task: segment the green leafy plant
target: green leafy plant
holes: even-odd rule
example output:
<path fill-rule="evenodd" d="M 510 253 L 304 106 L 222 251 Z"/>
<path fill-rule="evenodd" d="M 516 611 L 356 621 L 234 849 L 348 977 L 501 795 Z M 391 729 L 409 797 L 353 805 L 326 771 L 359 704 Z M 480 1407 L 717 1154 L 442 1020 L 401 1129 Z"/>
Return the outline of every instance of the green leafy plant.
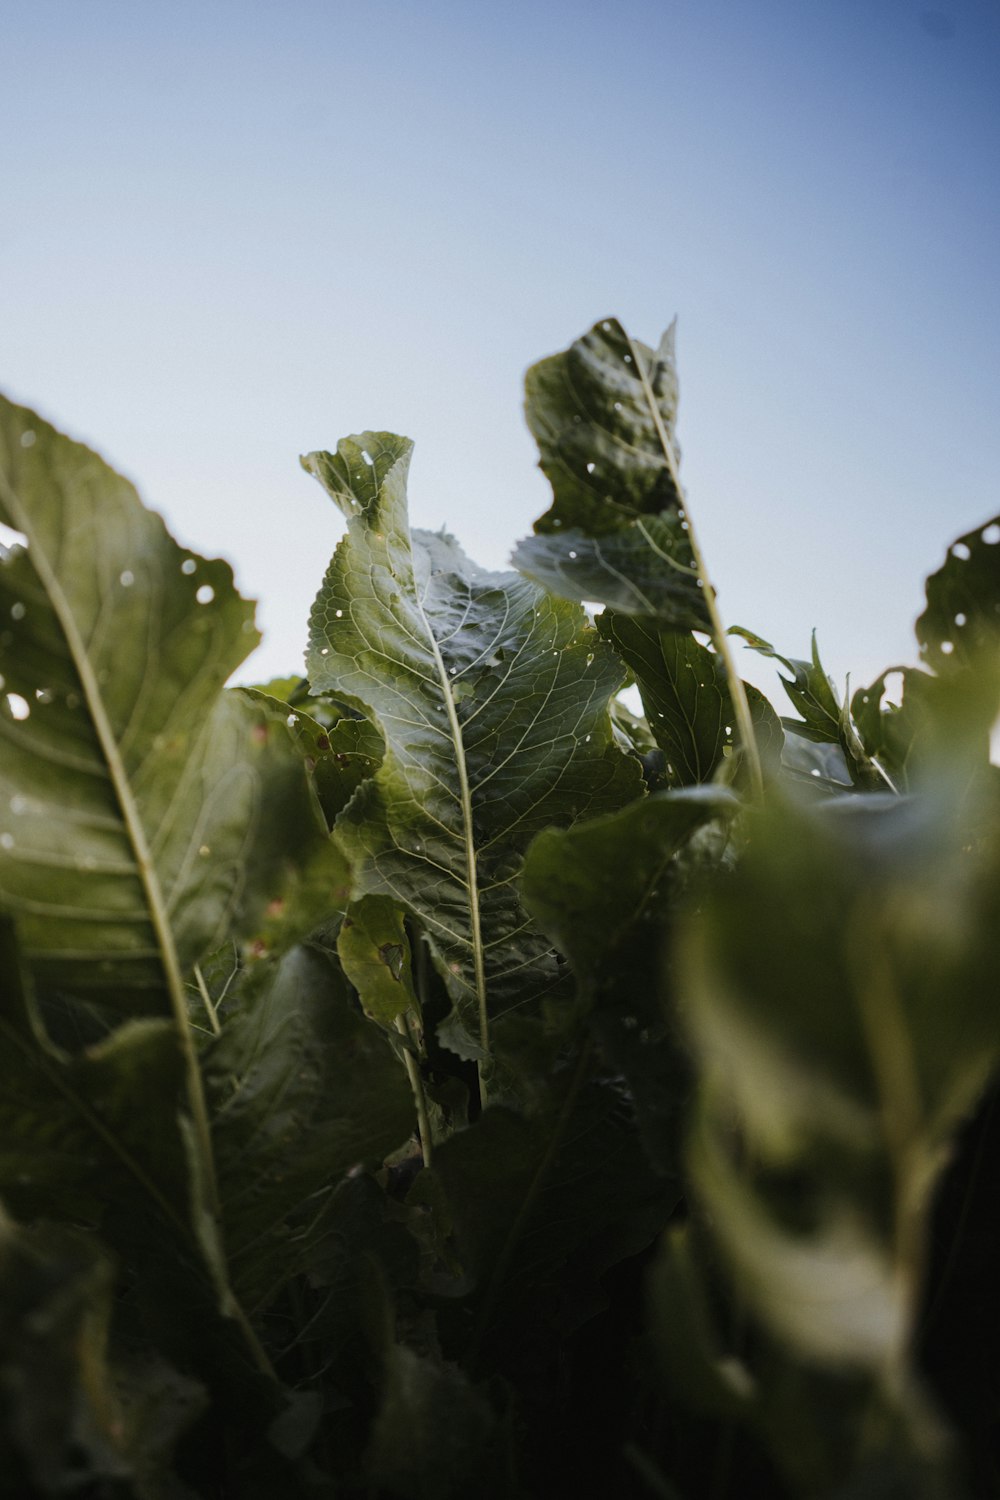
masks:
<path fill-rule="evenodd" d="M 409 528 L 406 438 L 367 432 L 303 460 L 347 521 L 309 619 L 306 675 L 240 689 L 224 685 L 258 639 L 227 565 L 180 548 L 122 478 L 29 410 L 0 407 L 0 948 L 0 1494 L 16 1497 L 541 1496 L 574 1492 L 677 1497 L 956 1497 L 1000 1494 L 1000 1330 L 992 1185 L 1000 1146 L 993 1108 L 1000 1036 L 993 954 L 1000 884 L 998 787 L 988 742 L 1000 703 L 1000 524 L 961 536 L 931 579 L 916 634 L 922 665 L 888 672 L 844 702 L 820 662 L 785 656 L 747 628 L 725 627 L 679 476 L 673 331 L 653 351 L 609 319 L 528 373 L 526 412 L 554 498 L 505 574 L 482 571 L 449 535 Z M 737 671 L 737 640 L 784 666 L 785 717 Z"/>

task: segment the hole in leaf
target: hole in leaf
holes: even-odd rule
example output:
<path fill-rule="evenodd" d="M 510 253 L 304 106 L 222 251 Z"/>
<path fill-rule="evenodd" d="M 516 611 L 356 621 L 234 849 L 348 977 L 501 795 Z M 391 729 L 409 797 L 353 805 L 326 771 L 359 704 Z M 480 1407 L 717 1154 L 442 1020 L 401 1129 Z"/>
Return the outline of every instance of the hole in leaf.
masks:
<path fill-rule="evenodd" d="M 21 434 L 20 441 L 20 445 L 24 448 L 30 448 L 37 442 L 36 433 L 32 430 L 27 430 Z"/>
<path fill-rule="evenodd" d="M 11 606 L 10 614 L 12 619 L 16 621 L 22 620 L 25 616 L 26 610 L 25 606 L 22 602 L 18 601 Z"/>
<path fill-rule="evenodd" d="M 967 621 L 967 617 L 964 613 L 960 612 L 954 616 L 954 622 L 957 626 L 961 627 L 965 625 Z"/>
<path fill-rule="evenodd" d="M 27 544 L 26 535 L 3 523 L 0 523 L 0 545 L 8 548 L 19 547 L 25 548 Z"/>
<path fill-rule="evenodd" d="M 1000 542 L 1000 524 L 992 523 L 985 528 L 981 534 L 981 538 L 983 542 L 989 545 L 995 545 Z"/>
<path fill-rule="evenodd" d="M 570 559 L 575 560 L 577 559 L 578 555 L 577 551 L 573 549 L 570 549 L 569 554 Z"/>
<path fill-rule="evenodd" d="M 343 617 L 343 610 L 338 608 L 335 612 L 335 617 L 339 619 Z"/>
<path fill-rule="evenodd" d="M 11 715 L 15 720 L 26 720 L 30 715 L 30 707 L 28 703 L 21 695 L 14 693 L 9 693 L 6 699 L 7 705 Z"/>
<path fill-rule="evenodd" d="M 132 586 L 135 580 L 134 575 L 130 570 L 124 570 L 120 575 L 120 583 L 123 587 L 127 588 Z"/>
<path fill-rule="evenodd" d="M 203 584 L 197 589 L 195 597 L 198 603 L 203 605 L 211 602 L 215 596 L 214 588 L 208 584 Z"/>
<path fill-rule="evenodd" d="M 190 557 L 183 560 L 180 567 L 181 572 L 186 575 L 191 575 L 195 573 L 197 569 L 197 563 L 195 559 Z"/>
<path fill-rule="evenodd" d="M 614 402 L 614 411 L 618 412 L 622 411 L 623 407 L 621 402 Z"/>
<path fill-rule="evenodd" d="M 53 694 L 48 688 L 40 688 L 36 690 L 34 695 L 37 702 L 42 705 L 47 705 L 53 703 Z"/>
<path fill-rule="evenodd" d="M 607 332 L 611 330 L 611 326 L 610 322 L 606 321 L 601 324 L 603 331 Z"/>
<path fill-rule="evenodd" d="M 963 542 L 956 542 L 951 549 L 952 555 L 958 559 L 963 561 L 968 560 L 971 555 L 969 547 Z"/>
<path fill-rule="evenodd" d="M 954 646 L 951 640 L 943 640 L 940 644 L 940 650 L 946 655 L 951 654 L 954 650 Z"/>
<path fill-rule="evenodd" d="M 593 461 L 589 461 L 586 465 L 586 469 L 588 474 L 592 474 L 595 470 L 596 465 Z"/>

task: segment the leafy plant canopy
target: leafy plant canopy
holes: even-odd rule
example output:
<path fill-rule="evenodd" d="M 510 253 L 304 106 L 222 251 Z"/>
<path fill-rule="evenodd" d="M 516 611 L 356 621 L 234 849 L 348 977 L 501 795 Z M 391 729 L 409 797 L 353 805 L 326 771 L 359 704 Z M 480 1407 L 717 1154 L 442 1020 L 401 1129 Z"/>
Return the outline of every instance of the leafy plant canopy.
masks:
<path fill-rule="evenodd" d="M 1000 823 L 989 737 L 1000 707 L 1000 518 L 958 538 L 933 576 L 916 630 L 920 661 L 842 699 L 814 644 L 802 660 L 723 620 L 680 477 L 673 330 L 653 350 L 609 318 L 528 372 L 526 414 L 554 500 L 503 574 L 478 568 L 450 535 L 410 529 L 406 498 L 409 440 L 369 431 L 302 460 L 347 522 L 309 617 L 305 675 L 241 689 L 225 685 L 259 639 L 227 564 L 181 548 L 121 476 L 30 411 L 0 399 L 0 1488 L 2 1496 L 182 1500 L 223 1496 L 534 1497 L 576 1492 L 643 1496 L 957 1500 L 1000 1494 L 1000 1312 L 995 1205 Z M 737 641 L 779 662 L 788 702 L 783 716 L 738 674 Z"/>

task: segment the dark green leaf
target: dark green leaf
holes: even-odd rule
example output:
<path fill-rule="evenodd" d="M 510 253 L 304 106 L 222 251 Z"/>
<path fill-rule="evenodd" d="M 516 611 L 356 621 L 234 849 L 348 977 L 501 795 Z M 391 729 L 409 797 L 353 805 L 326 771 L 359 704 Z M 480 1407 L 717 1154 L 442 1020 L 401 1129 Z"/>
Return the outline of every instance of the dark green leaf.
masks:
<path fill-rule="evenodd" d="M 535 526 L 536 535 L 519 543 L 512 560 L 519 569 L 564 599 L 600 601 L 624 613 L 656 617 L 662 628 L 710 629 L 703 585 L 686 532 L 683 497 L 677 483 L 675 437 L 677 390 L 673 330 L 669 328 L 656 351 L 629 338 L 617 320 L 603 320 L 565 351 L 533 366 L 526 377 L 526 416 L 541 453 L 540 465 L 553 486 L 554 504 Z"/>
<path fill-rule="evenodd" d="M 915 628 L 922 658 L 935 673 L 942 674 L 995 658 L 1000 650 L 1000 516 L 959 538 L 951 546 L 944 564 L 926 582 L 927 607 L 916 622 Z"/>
<path fill-rule="evenodd" d="M 717 654 L 683 631 L 659 631 L 655 621 L 605 611 L 597 620 L 599 632 L 615 647 L 631 671 L 641 695 L 649 728 L 664 757 L 664 778 L 667 785 L 682 786 L 712 781 L 736 745 L 735 714 L 724 666 Z M 763 695 L 746 684 L 758 747 L 763 760 L 776 769 L 784 739 L 778 718 Z"/>
<path fill-rule="evenodd" d="M 405 1076 L 383 1036 L 354 1009 L 346 983 L 326 954 L 296 947 L 279 962 L 266 985 L 237 994 L 226 1017 L 222 1037 L 205 1053 L 204 1066 L 212 1116 L 225 1234 L 234 1285 L 252 1310 L 271 1301 L 329 1226 L 328 1212 L 338 1183 L 354 1166 L 374 1166 L 409 1137 L 414 1127 L 413 1106 Z"/>

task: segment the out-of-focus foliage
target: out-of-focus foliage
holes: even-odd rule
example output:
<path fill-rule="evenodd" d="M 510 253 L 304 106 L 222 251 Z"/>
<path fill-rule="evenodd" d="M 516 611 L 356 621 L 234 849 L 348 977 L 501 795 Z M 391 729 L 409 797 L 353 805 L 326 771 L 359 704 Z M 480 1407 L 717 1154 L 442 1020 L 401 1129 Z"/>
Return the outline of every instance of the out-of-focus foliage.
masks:
<path fill-rule="evenodd" d="M 1000 522 L 965 534 L 930 580 L 917 634 L 921 662 L 842 700 L 819 660 L 787 657 L 747 629 L 729 632 L 783 665 L 789 717 L 739 681 L 678 479 L 673 332 L 654 352 L 609 319 L 528 373 L 527 412 L 554 500 L 506 574 L 482 572 L 448 535 L 409 531 L 405 493 L 410 443 L 368 432 L 305 460 L 348 521 L 310 616 L 307 673 L 240 690 L 223 685 L 257 637 L 227 567 L 180 549 L 122 478 L 26 410 L 0 402 L 0 559 L 0 1496 L 18 1500 L 269 1500 L 286 1497 L 525 1500 L 572 1493 L 701 1500 L 972 1500 L 1000 1494 L 1000 1238 L 996 1226 L 1000 798 L 988 742 L 1000 702 Z"/>

